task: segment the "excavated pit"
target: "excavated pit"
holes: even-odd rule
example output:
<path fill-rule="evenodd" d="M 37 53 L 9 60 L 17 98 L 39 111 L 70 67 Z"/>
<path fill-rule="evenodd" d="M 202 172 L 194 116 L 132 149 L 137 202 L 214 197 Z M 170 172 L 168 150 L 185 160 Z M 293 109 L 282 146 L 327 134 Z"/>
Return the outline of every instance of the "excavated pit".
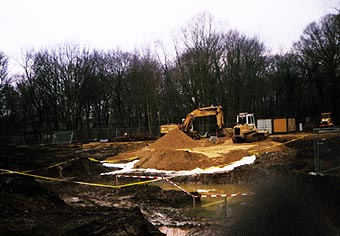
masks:
<path fill-rule="evenodd" d="M 337 235 L 340 231 L 340 198 L 339 179 L 338 175 L 326 176 L 311 176 L 307 174 L 314 169 L 313 146 L 313 139 L 308 137 L 285 144 L 279 143 L 298 139 L 299 135 L 278 136 L 268 140 L 251 144 L 232 144 L 229 139 L 219 138 L 218 143 L 212 144 L 206 139 L 183 142 L 179 133 L 173 137 L 177 143 L 171 143 L 169 136 L 165 136 L 155 141 L 110 143 L 99 143 L 22 147 L 0 146 L 0 206 L 2 210 L 0 214 L 0 235 L 163 235 L 157 228 L 175 227 L 182 228 L 187 235 L 255 235 L 250 232 L 263 235 L 305 235 L 314 231 L 313 235 Z M 249 186 L 256 194 L 252 197 L 248 198 L 237 205 L 228 205 L 228 218 L 212 219 L 200 217 L 187 210 L 193 207 L 192 197 L 183 191 L 176 190 L 164 190 L 157 186 L 149 184 L 137 185 L 118 189 L 106 187 L 78 184 L 77 181 L 114 185 L 114 177 L 99 174 L 112 170 L 91 159 L 127 162 L 132 157 L 137 157 L 141 160 L 135 165 L 144 168 L 159 168 L 167 170 L 191 169 L 198 166 L 202 168 L 218 165 L 225 165 L 238 159 L 246 154 L 254 154 L 257 158 L 253 164 L 241 166 L 229 172 L 177 177 L 171 180 L 180 185 L 191 184 Z M 324 147 L 331 152 L 323 161 L 331 162 L 338 158 L 339 148 L 340 136 L 328 137 L 330 147 Z M 62 179 L 63 182 L 29 176 L 34 175 Z M 119 184 L 134 183 L 132 179 L 120 180 Z M 21 174 L 7 172 L 6 170 L 19 171 Z M 202 207 L 198 201 L 196 207 Z"/>

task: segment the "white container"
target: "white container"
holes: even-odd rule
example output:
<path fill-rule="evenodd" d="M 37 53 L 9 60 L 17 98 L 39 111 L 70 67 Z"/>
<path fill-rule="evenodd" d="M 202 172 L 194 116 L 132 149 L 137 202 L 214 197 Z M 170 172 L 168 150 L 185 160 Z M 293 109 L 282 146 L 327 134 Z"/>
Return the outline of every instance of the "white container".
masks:
<path fill-rule="evenodd" d="M 258 130 L 267 130 L 271 135 L 272 133 L 272 119 L 258 119 L 257 122 L 257 126 Z"/>

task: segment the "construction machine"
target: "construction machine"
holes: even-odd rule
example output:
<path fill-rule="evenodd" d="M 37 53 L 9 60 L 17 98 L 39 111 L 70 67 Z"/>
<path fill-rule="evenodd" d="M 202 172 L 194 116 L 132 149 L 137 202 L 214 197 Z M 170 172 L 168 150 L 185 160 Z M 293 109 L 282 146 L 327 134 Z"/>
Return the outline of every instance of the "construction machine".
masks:
<path fill-rule="evenodd" d="M 224 120 L 222 108 L 222 106 L 208 106 L 210 107 L 206 107 L 198 108 L 194 110 L 187 114 L 182 124 L 173 124 L 161 125 L 160 130 L 160 134 L 163 135 L 167 133 L 171 130 L 177 128 L 178 128 L 192 138 L 196 140 L 200 139 L 201 135 L 193 128 L 193 122 L 195 118 L 201 117 L 216 116 L 216 122 L 218 129 L 222 131 Z"/>
<path fill-rule="evenodd" d="M 331 112 L 327 112 L 325 113 L 321 113 L 321 117 L 320 128 L 324 128 L 333 127 L 334 125 L 331 115 Z"/>
<path fill-rule="evenodd" d="M 233 128 L 233 137 L 232 139 L 234 143 L 245 142 L 250 142 L 257 141 L 265 139 L 269 136 L 269 132 L 266 130 L 258 130 L 255 124 L 255 118 L 253 113 L 242 112 L 244 113 L 239 113 L 237 116 L 236 123 L 237 123 Z"/>

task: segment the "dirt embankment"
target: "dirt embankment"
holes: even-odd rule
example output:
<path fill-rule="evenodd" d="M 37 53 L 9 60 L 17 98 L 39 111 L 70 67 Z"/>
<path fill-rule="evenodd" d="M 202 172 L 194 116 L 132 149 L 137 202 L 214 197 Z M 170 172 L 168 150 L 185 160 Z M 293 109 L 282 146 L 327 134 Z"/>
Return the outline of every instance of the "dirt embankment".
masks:
<path fill-rule="evenodd" d="M 70 180 L 97 182 L 104 182 L 99 174 L 108 170 L 96 163 L 80 156 L 85 155 L 79 147 L 71 146 L 45 146 L 43 147 L 17 148 L 13 147 L 0 147 L 0 188 L 0 235 L 52 236 L 91 235 L 121 236 L 140 235 L 164 235 L 145 218 L 139 207 L 133 205 L 123 208 L 117 207 L 113 205 L 107 206 L 107 202 L 112 202 L 112 198 L 117 198 L 116 190 L 78 185 L 74 183 L 55 181 L 47 181 L 43 179 L 37 179 L 27 176 L 31 174 L 61 179 Z M 32 170 L 27 172 L 20 172 L 25 175 L 8 174 L 4 169 L 8 170 L 23 171 Z M 127 195 L 135 194 L 133 187 Z M 156 196 L 155 192 L 162 192 L 156 189 L 151 192 Z M 64 163 L 59 166 L 55 163 Z"/>
<path fill-rule="evenodd" d="M 28 177 L 8 175 L 0 175 L 0 186 L 1 190 L 0 197 L 0 205 L 1 209 L 0 218 L 0 235 L 18 235 L 37 236 L 42 235 L 46 236 L 63 235 L 105 235 L 109 236 L 134 235 L 162 235 L 150 222 L 146 220 L 141 211 L 138 207 L 124 208 L 97 206 L 75 206 L 67 204 L 55 193 L 39 183 Z"/>

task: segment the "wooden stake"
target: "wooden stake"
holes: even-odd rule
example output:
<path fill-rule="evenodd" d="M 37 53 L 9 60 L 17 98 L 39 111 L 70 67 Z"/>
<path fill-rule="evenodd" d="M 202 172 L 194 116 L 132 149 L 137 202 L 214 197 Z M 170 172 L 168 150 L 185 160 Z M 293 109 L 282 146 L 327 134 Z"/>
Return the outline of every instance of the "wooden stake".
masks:
<path fill-rule="evenodd" d="M 227 217 L 227 196 L 225 196 L 224 206 L 225 208 L 225 220 Z"/>

